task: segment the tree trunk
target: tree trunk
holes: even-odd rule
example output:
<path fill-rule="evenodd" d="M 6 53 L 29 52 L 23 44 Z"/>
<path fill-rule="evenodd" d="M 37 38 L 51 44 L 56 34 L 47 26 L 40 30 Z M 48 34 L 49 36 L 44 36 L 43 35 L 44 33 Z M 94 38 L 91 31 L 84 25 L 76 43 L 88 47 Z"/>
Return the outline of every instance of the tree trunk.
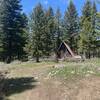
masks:
<path fill-rule="evenodd" d="M 58 54 L 59 53 L 55 52 L 55 62 L 58 63 Z"/>
<path fill-rule="evenodd" d="M 40 61 L 39 60 L 39 56 L 36 56 L 36 62 L 39 63 Z"/>
<path fill-rule="evenodd" d="M 11 63 L 12 59 L 13 58 L 9 55 L 9 57 L 8 55 L 5 62 L 8 64 Z"/>
<path fill-rule="evenodd" d="M 88 56 L 89 60 L 91 58 L 91 54 L 89 50 Z"/>
<path fill-rule="evenodd" d="M 87 57 L 86 56 L 86 52 L 84 50 L 83 54 L 83 58 L 86 59 Z"/>

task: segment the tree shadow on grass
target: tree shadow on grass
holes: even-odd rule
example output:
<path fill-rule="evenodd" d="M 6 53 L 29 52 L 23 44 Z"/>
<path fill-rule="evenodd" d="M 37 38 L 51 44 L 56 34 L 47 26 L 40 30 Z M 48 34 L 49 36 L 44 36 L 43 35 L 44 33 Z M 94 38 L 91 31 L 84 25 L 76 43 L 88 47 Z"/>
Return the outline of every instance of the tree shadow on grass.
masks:
<path fill-rule="evenodd" d="M 37 81 L 32 77 L 23 77 L 21 78 L 16 78 L 6 79 L 6 83 L 4 89 L 4 93 L 5 91 L 6 96 L 8 96 L 19 93 L 24 92 L 24 91 L 32 89 L 36 87 L 36 83 Z"/>

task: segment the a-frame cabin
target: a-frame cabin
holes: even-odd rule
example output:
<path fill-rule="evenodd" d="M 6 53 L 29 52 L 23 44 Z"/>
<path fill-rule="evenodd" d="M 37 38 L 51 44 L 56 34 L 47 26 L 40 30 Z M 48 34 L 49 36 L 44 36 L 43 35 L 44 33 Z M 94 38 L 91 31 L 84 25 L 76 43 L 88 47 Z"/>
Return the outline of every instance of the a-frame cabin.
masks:
<path fill-rule="evenodd" d="M 81 56 L 77 55 L 75 55 L 71 49 L 68 45 L 69 44 L 67 44 L 64 42 L 62 42 L 58 49 L 57 53 L 58 55 L 58 59 L 63 59 L 70 58 L 74 58 L 81 59 Z"/>

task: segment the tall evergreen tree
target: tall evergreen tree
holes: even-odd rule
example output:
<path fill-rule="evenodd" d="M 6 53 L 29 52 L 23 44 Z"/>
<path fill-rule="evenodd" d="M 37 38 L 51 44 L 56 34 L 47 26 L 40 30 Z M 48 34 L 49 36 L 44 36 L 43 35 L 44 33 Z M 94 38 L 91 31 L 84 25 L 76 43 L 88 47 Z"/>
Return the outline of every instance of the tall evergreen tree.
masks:
<path fill-rule="evenodd" d="M 99 11 L 96 15 L 96 31 L 100 36 L 100 13 Z"/>
<path fill-rule="evenodd" d="M 96 24 L 96 20 L 97 10 L 95 1 L 93 2 L 92 11 L 92 26 L 93 32 L 95 35 Z"/>
<path fill-rule="evenodd" d="M 98 57 L 100 57 L 100 13 L 98 12 L 96 16 L 96 34 L 97 32 L 96 37 L 97 37 L 96 40 L 97 40 L 95 45 L 96 45 L 95 53 L 96 52 L 98 53 L 94 54 Z"/>
<path fill-rule="evenodd" d="M 91 41 L 92 43 L 93 39 L 92 32 L 93 32 L 92 27 L 92 4 L 90 0 L 87 0 L 85 4 L 84 5 L 82 12 L 81 23 L 81 29 L 80 36 L 79 47 L 79 51 L 89 58 L 90 58 L 91 49 L 93 45 L 92 45 Z"/>
<path fill-rule="evenodd" d="M 22 8 L 21 10 L 22 6 L 20 4 L 20 0 L 3 0 L 1 1 L 0 10 L 0 32 L 1 44 L 0 48 L 1 48 L 0 52 L 2 59 L 8 63 L 12 62 L 10 61 L 16 58 L 21 59 L 22 56 L 24 52 L 23 48 L 25 44 L 25 37 L 24 37 L 25 35 L 23 34 L 27 24 L 26 19 L 26 18 L 25 14 L 22 14 Z"/>
<path fill-rule="evenodd" d="M 31 27 L 32 35 L 32 53 L 35 58 L 36 58 L 36 62 L 39 62 L 39 58 L 43 55 L 44 51 L 44 47 L 43 49 L 44 45 L 44 36 L 45 24 L 44 26 L 45 22 L 45 15 L 41 4 L 39 3 L 33 10 L 31 18 L 32 25 L 31 23 L 31 25 L 32 29 Z"/>
<path fill-rule="evenodd" d="M 61 15 L 59 7 L 56 12 L 55 19 L 55 25 L 56 35 L 55 33 L 56 37 L 56 49 L 58 49 L 58 48 L 61 43 L 62 39 L 62 35 L 61 28 L 62 28 L 61 21 Z"/>
<path fill-rule="evenodd" d="M 91 48 L 92 55 L 94 58 L 96 46 L 97 33 L 96 30 L 96 22 L 97 10 L 95 1 L 93 2 L 92 11 L 92 32 L 91 43 L 92 47 Z"/>
<path fill-rule="evenodd" d="M 46 20 L 45 26 L 45 30 L 44 43 L 45 52 L 44 55 L 45 53 L 48 57 L 53 50 L 54 45 L 53 47 L 54 42 L 53 44 L 54 38 L 54 13 L 52 8 L 50 6 L 49 9 L 46 11 L 45 16 L 46 17 L 45 20 L 46 18 L 45 22 Z"/>
<path fill-rule="evenodd" d="M 78 14 L 75 6 L 72 0 L 71 0 L 68 7 L 66 13 L 65 11 L 64 21 L 64 25 L 67 31 L 66 35 L 67 34 L 69 35 L 67 35 L 69 39 L 68 39 L 70 47 L 71 47 L 74 51 L 77 47 L 76 43 L 77 45 L 76 41 L 76 37 L 78 33 L 79 29 L 78 20 Z M 66 36 L 66 38 L 67 38 L 67 37 Z"/>
<path fill-rule="evenodd" d="M 83 21 L 86 17 L 87 18 L 90 20 L 91 20 L 91 15 L 92 11 L 91 13 L 92 5 L 90 0 L 87 0 L 84 5 L 83 9 L 82 9 Z"/>

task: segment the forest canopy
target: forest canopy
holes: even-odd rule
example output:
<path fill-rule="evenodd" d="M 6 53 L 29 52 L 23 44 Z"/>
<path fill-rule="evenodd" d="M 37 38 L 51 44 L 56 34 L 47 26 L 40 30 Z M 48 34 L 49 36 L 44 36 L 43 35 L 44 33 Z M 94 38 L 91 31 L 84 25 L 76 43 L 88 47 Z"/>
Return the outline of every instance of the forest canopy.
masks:
<path fill-rule="evenodd" d="M 100 12 L 97 11 L 97 9 L 95 1 L 91 3 L 91 0 L 86 0 L 83 7 L 82 8 L 82 14 L 80 17 L 78 14 L 77 8 L 72 0 L 70 0 L 63 17 L 59 7 L 55 13 L 52 7 L 48 7 L 48 9 L 45 9 L 41 3 L 38 3 L 34 8 L 31 13 L 29 18 L 24 12 L 23 14 L 21 2 L 20 0 L 3 0 L 1 1 L 0 2 L 0 60 L 9 63 L 14 60 L 18 59 L 19 60 L 23 60 L 28 59 L 28 57 L 36 58 L 36 62 L 39 62 L 39 58 L 44 57 L 49 57 L 53 55 L 54 53 L 57 54 L 57 50 L 59 46 L 63 41 L 67 43 L 75 54 L 83 55 L 87 58 L 96 57 L 100 57 Z"/>

